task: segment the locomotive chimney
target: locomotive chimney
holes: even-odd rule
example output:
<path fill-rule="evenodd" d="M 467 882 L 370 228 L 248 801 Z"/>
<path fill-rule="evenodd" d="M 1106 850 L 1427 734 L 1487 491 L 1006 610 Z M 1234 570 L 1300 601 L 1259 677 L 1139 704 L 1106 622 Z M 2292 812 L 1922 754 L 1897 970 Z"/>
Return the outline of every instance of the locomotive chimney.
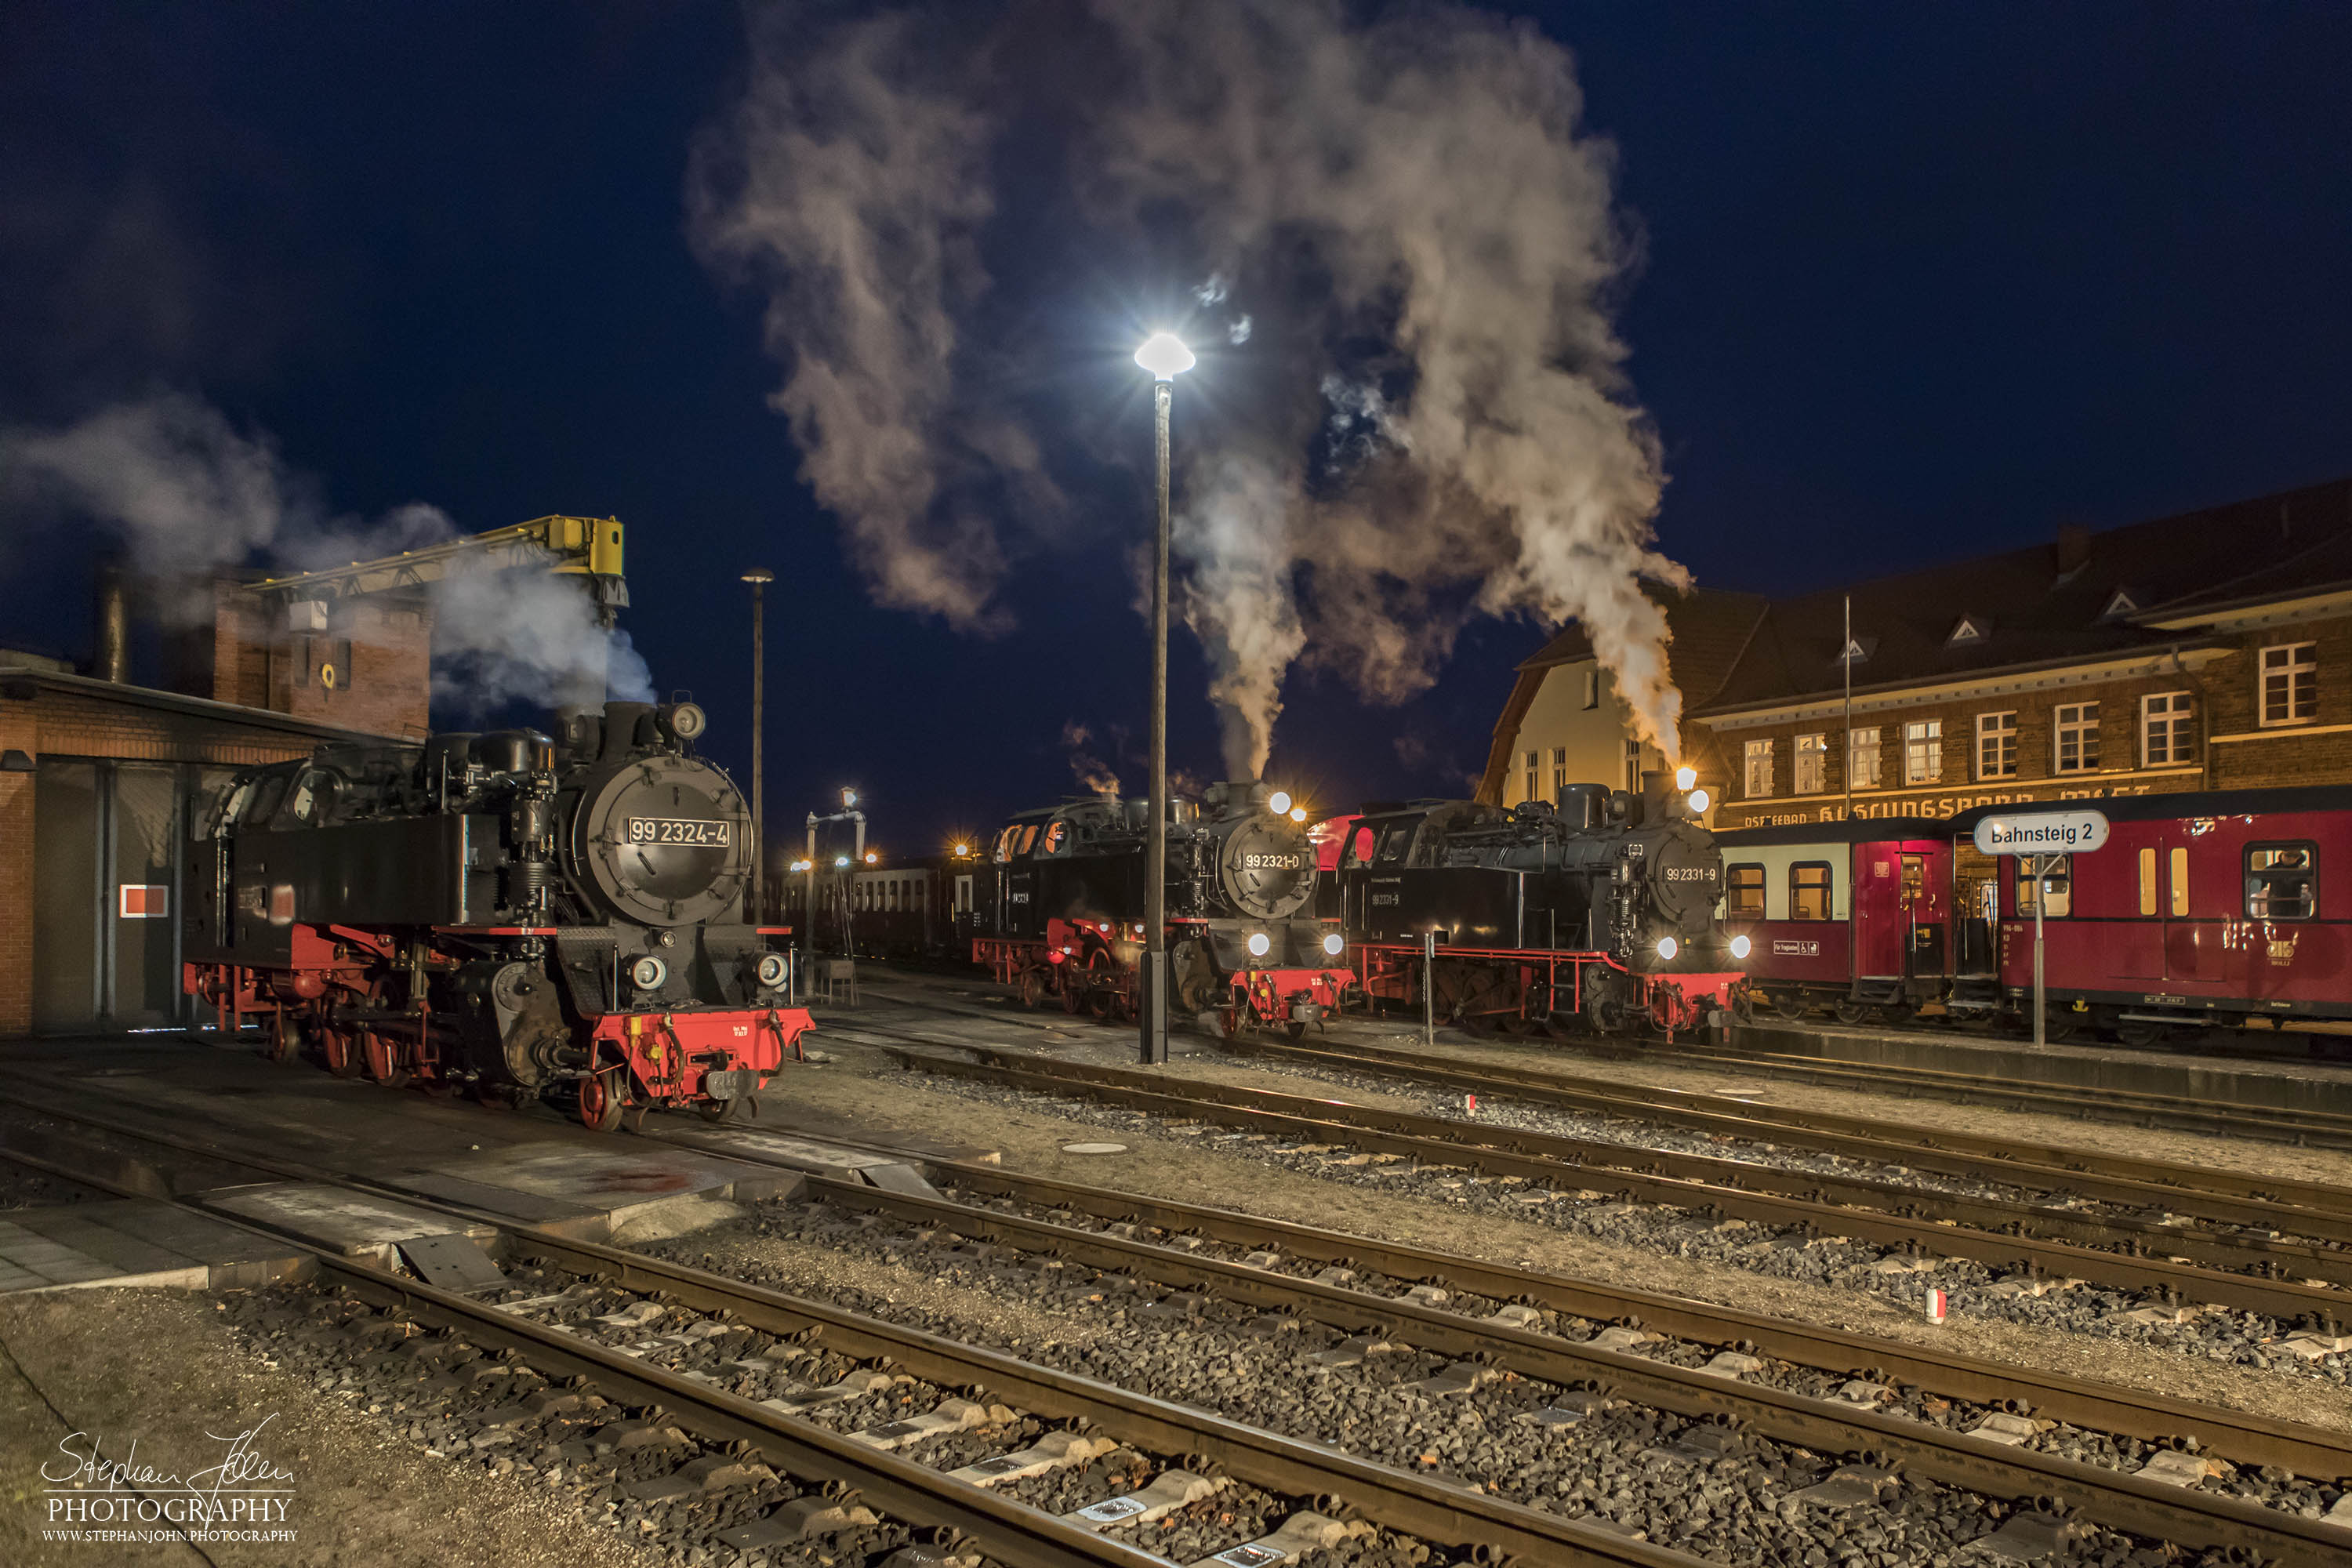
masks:
<path fill-rule="evenodd" d="M 96 679 L 119 684 L 127 683 L 130 678 L 129 618 L 123 565 L 121 556 L 110 552 L 100 557 L 96 566 L 94 614 L 94 649 L 90 674 Z"/>

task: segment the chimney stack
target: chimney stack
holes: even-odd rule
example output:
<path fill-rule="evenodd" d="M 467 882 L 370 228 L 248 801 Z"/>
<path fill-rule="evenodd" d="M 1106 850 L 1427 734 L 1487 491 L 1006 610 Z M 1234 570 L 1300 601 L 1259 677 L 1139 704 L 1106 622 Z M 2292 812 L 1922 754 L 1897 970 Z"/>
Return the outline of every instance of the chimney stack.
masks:
<path fill-rule="evenodd" d="M 130 680 L 130 629 L 123 567 L 121 556 L 110 552 L 100 557 L 96 565 L 94 614 L 94 649 L 90 674 L 96 679 L 123 685 Z"/>

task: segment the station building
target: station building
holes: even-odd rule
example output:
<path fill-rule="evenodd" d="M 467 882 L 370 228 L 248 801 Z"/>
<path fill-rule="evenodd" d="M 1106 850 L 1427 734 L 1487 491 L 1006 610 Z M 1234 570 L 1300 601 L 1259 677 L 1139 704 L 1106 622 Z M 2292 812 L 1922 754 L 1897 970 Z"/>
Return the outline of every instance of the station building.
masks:
<path fill-rule="evenodd" d="M 1668 600 L 1673 670 L 1685 695 L 1682 753 L 1714 799 L 1709 822 L 1719 829 L 1890 816 L 1948 816 L 1979 805 L 2352 781 L 2352 479 L 2346 479 L 2101 531 L 2066 528 L 2051 542 L 1781 599 L 1705 590 Z M 1622 786 L 1647 760 L 1587 640 L 1571 626 L 1526 662 L 1496 729 L 1479 798 L 1499 805 L 1557 797 L 1560 784 L 1598 780 Z"/>
<path fill-rule="evenodd" d="M 174 625 L 154 638 L 154 685 L 132 681 L 133 613 L 145 590 L 101 568 L 96 608 L 97 645 L 88 663 L 0 647 L 0 1036 L 177 1026 L 192 1017 L 179 984 L 186 850 L 215 791 L 238 769 L 307 755 L 321 742 L 424 736 L 430 694 L 430 610 L 418 595 L 387 595 L 289 613 L 230 577 L 176 593 Z"/>

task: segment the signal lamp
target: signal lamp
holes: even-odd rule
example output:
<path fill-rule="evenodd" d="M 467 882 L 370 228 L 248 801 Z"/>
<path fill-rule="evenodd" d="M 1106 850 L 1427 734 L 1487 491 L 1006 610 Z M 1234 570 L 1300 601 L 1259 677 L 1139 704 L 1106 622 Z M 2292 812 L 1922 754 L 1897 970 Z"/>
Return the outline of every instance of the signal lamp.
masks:
<path fill-rule="evenodd" d="M 1667 961 L 1675 959 L 1679 951 L 1679 944 L 1676 939 L 1671 935 L 1660 939 L 1656 945 L 1656 952 L 1659 958 Z"/>

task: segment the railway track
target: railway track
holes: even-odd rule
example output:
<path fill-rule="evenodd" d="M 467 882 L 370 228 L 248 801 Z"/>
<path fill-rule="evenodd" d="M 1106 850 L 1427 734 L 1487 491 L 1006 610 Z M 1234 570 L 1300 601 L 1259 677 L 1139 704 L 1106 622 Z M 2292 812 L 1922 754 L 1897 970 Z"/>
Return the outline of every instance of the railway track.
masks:
<path fill-rule="evenodd" d="M 1147 1113 L 1333 1142 L 1436 1167 L 1460 1167 L 1573 1191 L 1599 1191 L 1629 1200 L 1817 1233 L 2182 1300 L 2235 1308 L 2327 1329 L 2352 1314 L 2352 1300 L 2338 1286 L 2352 1279 L 2352 1256 L 2324 1243 L 2241 1232 L 2228 1237 L 2200 1233 L 2153 1218 L 1951 1194 L 1865 1177 L 1831 1174 L 1367 1107 L 1340 1100 L 1187 1080 L 958 1043 L 977 1060 L 941 1055 L 939 1044 L 866 1029 L 835 1028 L 839 1038 L 866 1038 L 916 1069 L 1057 1096 L 1088 1098 Z"/>
<path fill-rule="evenodd" d="M 1527 1326 L 1522 1314 L 1486 1322 L 1410 1296 L 1394 1298 L 1072 1222 L 1084 1215 L 1280 1247 L 1293 1258 L 1343 1257 L 1399 1279 L 1434 1273 L 1460 1289 L 1547 1302 L 1578 1313 L 1643 1314 L 1673 1331 L 1721 1342 L 1734 1333 L 1769 1354 L 1793 1349 L 1831 1365 L 1864 1353 L 1892 1363 L 1865 1369 L 1985 1400 L 2030 1393 L 2043 1415 L 2103 1429 L 2196 1444 L 2243 1462 L 2331 1479 L 2352 1472 L 2352 1449 L 2315 1430 L 1779 1324 L 1738 1314 L 1160 1200 L 1097 1193 L 974 1165 L 942 1172 L 978 1198 L 1052 1208 L 1055 1219 L 810 1177 L 813 1193 L 831 1205 L 1255 1306 L 1350 1332 L 1401 1340 L 1473 1366 L 1567 1388 L 1590 1385 L 1703 1427 L 1718 1424 L 1802 1451 L 1865 1456 L 1864 1478 L 1892 1471 L 2000 1499 L 2053 1499 L 2076 1516 L 2028 1509 L 2016 1539 L 2060 1539 L 2082 1522 L 2177 1545 L 2252 1552 L 2283 1564 L 2341 1561 L 2352 1530 L 2094 1464 L 2021 1450 L 2000 1440 L 1669 1363 L 1601 1342 L 1576 1344 Z M 958 1421 L 992 1399 L 1163 1456 L 1169 1475 L 1223 1475 L 1281 1498 L 1306 1534 L 1339 1524 L 1316 1500 L 1333 1497 L 1386 1528 L 1441 1544 L 1489 1546 L 1534 1562 L 1675 1564 L 1697 1560 L 1580 1521 L 992 1352 L 621 1249 L 506 1226 L 507 1255 L 629 1300 L 593 1321 L 678 1312 L 848 1358 L 824 1363 L 845 1384 L 883 1372 L 915 1378 Z M 1007 1563 L 1165 1561 L 1046 1529 L 1000 1497 L 976 1515 L 938 1472 L 845 1434 L 784 1419 L 776 1409 L 661 1363 L 655 1343 L 601 1343 L 590 1333 L 342 1259 L 320 1258 L 321 1269 L 358 1299 L 666 1411 L 704 1442 L 768 1456 L 785 1473 L 856 1489 L 898 1518 L 954 1531 Z M 417 1205 L 420 1198 L 323 1171 L 66 1111 L 87 1125 L 291 1179 L 331 1180 Z M 425 1205 L 478 1220 L 461 1205 Z"/>

